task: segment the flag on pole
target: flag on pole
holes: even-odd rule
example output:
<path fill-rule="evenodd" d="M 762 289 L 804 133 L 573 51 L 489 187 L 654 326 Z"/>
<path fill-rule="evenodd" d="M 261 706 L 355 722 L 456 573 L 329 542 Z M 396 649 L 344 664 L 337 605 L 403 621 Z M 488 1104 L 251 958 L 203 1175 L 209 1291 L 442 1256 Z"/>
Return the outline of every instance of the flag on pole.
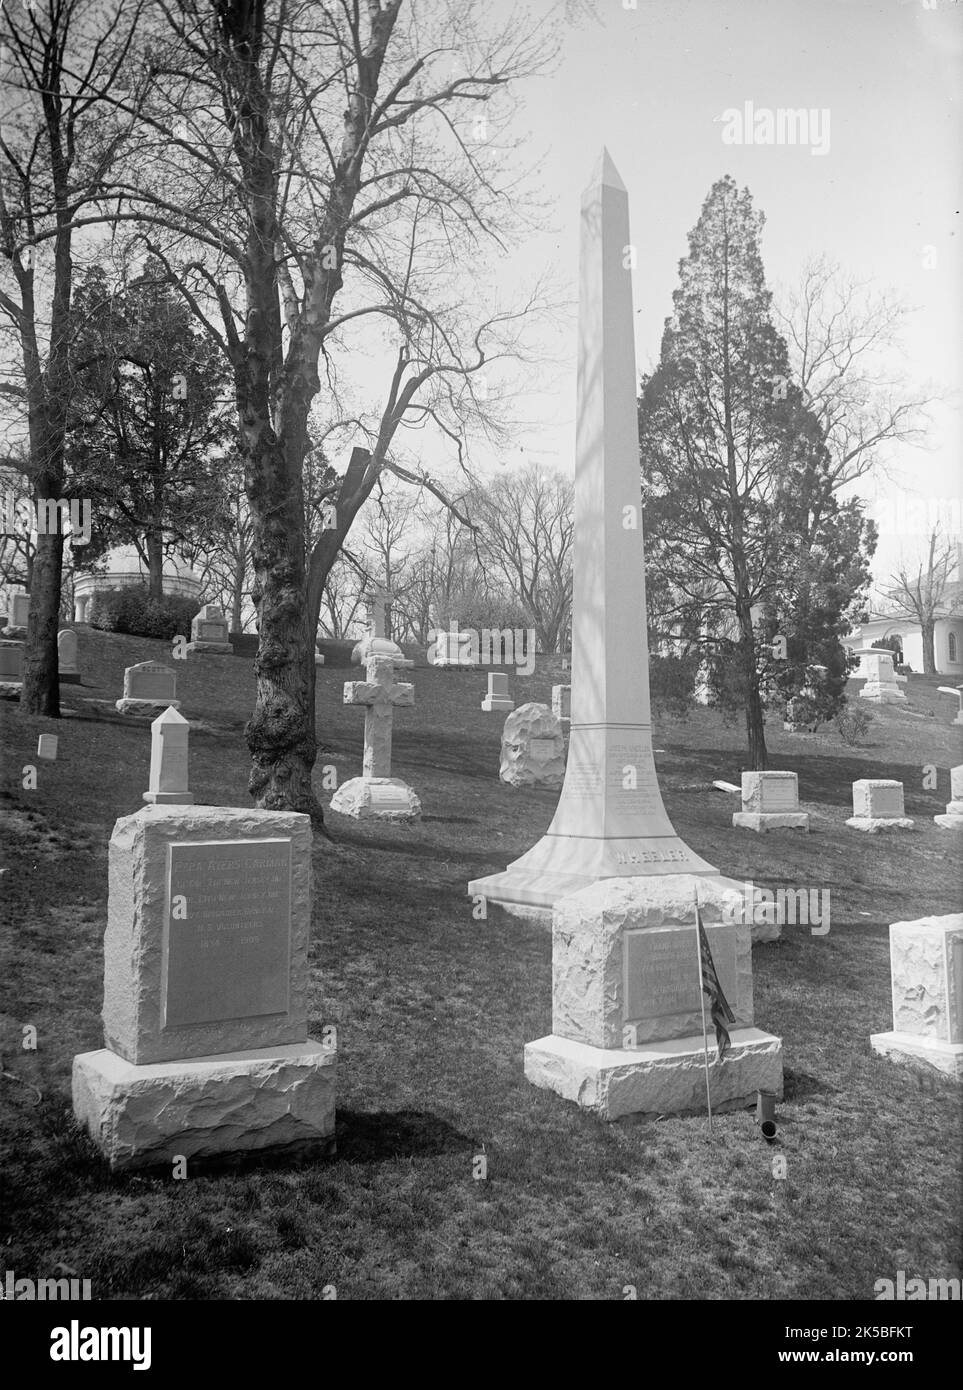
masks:
<path fill-rule="evenodd" d="M 721 1063 L 731 1044 L 730 1036 L 725 1024 L 735 1022 L 735 1017 L 727 1001 L 718 978 L 697 901 L 695 908 L 699 937 L 702 981 L 702 991 L 709 998 L 711 1019 L 715 1029 L 719 1060 Z"/>

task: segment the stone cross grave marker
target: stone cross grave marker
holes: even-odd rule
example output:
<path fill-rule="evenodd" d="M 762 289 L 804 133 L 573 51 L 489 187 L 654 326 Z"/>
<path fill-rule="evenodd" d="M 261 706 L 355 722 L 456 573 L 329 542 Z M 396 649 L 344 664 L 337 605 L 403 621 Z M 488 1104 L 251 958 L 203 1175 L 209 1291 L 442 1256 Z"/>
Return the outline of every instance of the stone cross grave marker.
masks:
<path fill-rule="evenodd" d="M 367 679 L 363 682 L 346 682 L 344 689 L 344 704 L 362 705 L 365 709 L 363 775 L 367 777 L 390 777 L 393 711 L 397 707 L 410 707 L 414 705 L 414 689 L 410 683 L 396 682 L 394 678 L 394 665 L 390 658 L 375 656 L 369 659 L 366 669 Z"/>
<path fill-rule="evenodd" d="M 391 777 L 392 728 L 394 708 L 414 706 L 414 687 L 409 683 L 394 680 L 395 662 L 391 656 L 371 653 L 366 660 L 366 680 L 362 682 L 345 682 L 343 703 L 362 706 L 365 710 L 364 743 L 362 777 L 351 779 L 338 788 L 330 802 L 332 810 L 358 818 L 370 817 L 412 821 L 420 815 L 420 803 L 414 792 L 400 779 Z"/>

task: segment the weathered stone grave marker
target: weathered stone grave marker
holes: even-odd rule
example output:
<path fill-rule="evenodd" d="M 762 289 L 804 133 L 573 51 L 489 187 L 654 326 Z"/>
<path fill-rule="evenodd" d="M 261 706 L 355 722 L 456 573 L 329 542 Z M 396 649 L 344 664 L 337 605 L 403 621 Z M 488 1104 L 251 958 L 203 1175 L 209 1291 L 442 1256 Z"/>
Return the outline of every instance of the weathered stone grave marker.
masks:
<path fill-rule="evenodd" d="M 849 828 L 868 833 L 876 833 L 880 831 L 913 828 L 914 822 L 905 817 L 903 784 L 899 781 L 884 779 L 861 779 L 852 782 L 853 816 L 845 822 Z"/>
<path fill-rule="evenodd" d="M 110 841 L 108 923 L 105 937 L 104 1048 L 73 1058 L 73 1110 L 114 1169 L 170 1165 L 177 1155 L 192 1161 L 257 1150 L 295 1154 L 332 1151 L 334 1142 L 336 1049 L 308 1039 L 308 963 L 312 886 L 310 819 L 306 815 L 204 806 L 154 804 L 117 821 Z M 166 733 L 162 743 L 164 769 L 155 767 L 152 747 L 152 781 L 187 780 Z M 175 720 L 164 719 L 164 729 L 179 728 Z"/>
<path fill-rule="evenodd" d="M 893 1030 L 870 1036 L 873 1052 L 922 1069 L 933 1069 L 957 1081 L 963 1081 L 963 913 L 892 923 L 889 930 L 893 1015 Z"/>
<path fill-rule="evenodd" d="M 743 772 L 741 780 L 742 810 L 733 814 L 732 827 L 749 829 L 759 833 L 782 828 L 809 830 L 809 814 L 799 811 L 797 773 L 774 771 L 770 772 Z"/>
<path fill-rule="evenodd" d="M 499 780 L 514 786 L 539 786 L 561 788 L 565 773 L 565 742 L 560 722 L 546 704 L 530 702 L 519 707 L 507 716 L 502 735 Z"/>
<path fill-rule="evenodd" d="M 215 604 L 207 604 L 202 607 L 192 620 L 191 631 L 191 642 L 188 648 L 189 652 L 203 654 L 233 654 L 234 649 L 229 640 L 229 623 L 220 606 Z"/>
<path fill-rule="evenodd" d="M 124 675 L 124 695 L 114 705 L 120 714 L 152 718 L 161 713 L 167 708 L 180 709 L 180 702 L 176 700 L 176 671 L 160 663 L 148 661 L 126 668 Z"/>

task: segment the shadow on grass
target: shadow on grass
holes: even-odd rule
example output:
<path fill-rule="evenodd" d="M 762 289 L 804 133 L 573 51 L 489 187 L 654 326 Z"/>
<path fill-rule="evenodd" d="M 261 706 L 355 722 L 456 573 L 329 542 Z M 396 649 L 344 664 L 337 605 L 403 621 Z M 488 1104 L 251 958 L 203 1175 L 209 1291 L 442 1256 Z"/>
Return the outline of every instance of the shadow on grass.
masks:
<path fill-rule="evenodd" d="M 389 1112 L 358 1112 L 339 1108 L 337 1114 L 337 1157 L 339 1161 L 363 1163 L 463 1152 L 474 1152 L 476 1142 L 434 1114 L 413 1110 Z"/>

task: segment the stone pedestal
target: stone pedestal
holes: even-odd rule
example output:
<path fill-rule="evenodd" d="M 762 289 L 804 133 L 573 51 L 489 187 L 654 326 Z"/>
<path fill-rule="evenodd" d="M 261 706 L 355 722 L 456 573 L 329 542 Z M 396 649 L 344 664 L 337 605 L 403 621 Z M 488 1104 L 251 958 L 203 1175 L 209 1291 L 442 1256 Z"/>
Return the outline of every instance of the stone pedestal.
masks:
<path fill-rule="evenodd" d="M 866 833 L 913 829 L 914 821 L 904 816 L 903 785 L 899 781 L 884 779 L 859 779 L 852 784 L 854 815 L 846 821 L 847 827 Z"/>
<path fill-rule="evenodd" d="M 742 899 L 742 886 L 728 879 L 683 874 L 659 877 L 607 879 L 557 901 L 553 913 L 553 1033 L 525 1046 L 525 1074 L 529 1080 L 611 1121 L 629 1115 L 696 1112 L 705 1110 L 705 1054 L 699 984 L 699 949 L 693 902 L 698 891 L 702 918 L 719 981 L 736 1021 L 728 1026 L 731 1046 L 720 1063 L 707 999 L 706 1018 L 709 1032 L 710 1094 L 714 1110 L 753 1105 L 758 1089 L 782 1095 L 782 1041 L 754 1026 L 750 926 L 743 920 L 733 920 L 733 901 Z"/>
<path fill-rule="evenodd" d="M 421 803 L 416 793 L 401 779 L 389 777 L 357 777 L 344 782 L 334 793 L 330 803 L 331 810 L 356 819 L 375 819 L 406 822 L 419 820 L 421 815 Z"/>
<path fill-rule="evenodd" d="M 287 1153 L 301 1157 L 334 1153 L 336 1053 L 316 1043 L 308 1042 L 197 1059 L 135 1066 L 107 1049 L 76 1056 L 72 1078 L 73 1112 L 107 1158 L 112 1170 L 171 1166 L 176 1156 L 199 1161 L 267 1151 L 275 1156 Z"/>
<path fill-rule="evenodd" d="M 872 1035 L 870 1041 L 874 1052 L 920 1069 L 937 1071 L 958 1082 L 963 1081 L 963 913 L 895 923 L 890 926 L 890 954 L 894 1028 L 889 1032 Z"/>
<path fill-rule="evenodd" d="M 758 833 L 781 829 L 794 829 L 809 830 L 809 815 L 798 810 L 798 776 L 791 772 L 743 772 L 741 780 L 742 810 L 733 814 L 732 827 L 748 829 Z"/>

